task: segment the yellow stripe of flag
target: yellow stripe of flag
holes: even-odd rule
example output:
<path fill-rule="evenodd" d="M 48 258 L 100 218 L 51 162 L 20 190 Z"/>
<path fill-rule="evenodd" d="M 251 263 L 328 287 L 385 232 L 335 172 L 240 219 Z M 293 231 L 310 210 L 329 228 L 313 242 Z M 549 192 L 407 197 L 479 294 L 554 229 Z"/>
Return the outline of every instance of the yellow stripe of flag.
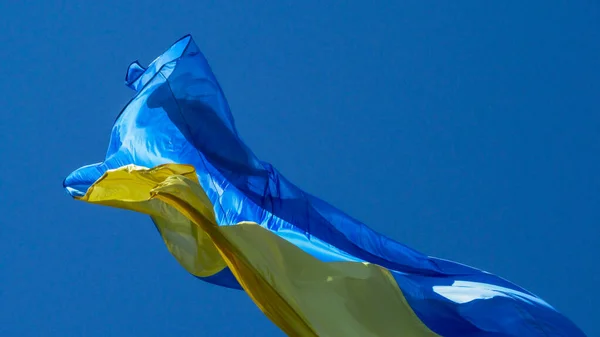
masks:
<path fill-rule="evenodd" d="M 181 249 L 182 243 L 163 233 L 163 239 L 177 260 L 189 270 L 212 272 L 220 270 L 226 264 L 246 291 L 262 311 L 289 336 L 401 336 L 430 337 L 437 336 L 421 322 L 410 307 L 389 271 L 377 265 L 355 262 L 322 262 L 274 233 L 254 223 L 241 223 L 228 226 L 217 226 L 212 204 L 199 184 L 192 166 L 169 164 L 150 169 L 128 166 L 108 172 L 92 186 L 82 200 L 89 202 L 142 212 L 161 219 L 163 228 L 176 228 L 170 221 L 179 224 L 180 231 L 198 245 L 195 257 L 191 248 Z M 193 267 L 195 262 L 202 260 L 202 268 Z"/>

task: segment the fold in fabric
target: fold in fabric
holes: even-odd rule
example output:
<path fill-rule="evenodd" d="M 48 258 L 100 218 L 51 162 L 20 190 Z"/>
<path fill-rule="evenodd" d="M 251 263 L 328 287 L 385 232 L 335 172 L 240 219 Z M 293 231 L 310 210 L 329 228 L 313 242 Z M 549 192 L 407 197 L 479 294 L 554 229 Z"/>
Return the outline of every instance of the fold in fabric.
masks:
<path fill-rule="evenodd" d="M 303 191 L 285 178 L 271 165 L 258 159 L 240 138 L 224 94 L 206 60 L 190 36 L 184 36 L 145 68 L 135 61 L 130 65 L 124 82 L 137 93 L 115 120 L 104 161 L 83 167 L 71 173 L 64 181 L 64 188 L 74 197 L 82 197 L 108 171 L 132 165 L 149 168 L 171 163 L 188 164 L 196 173 L 176 174 L 197 181 L 209 200 L 218 227 L 236 226 L 250 221 L 322 262 L 355 262 L 376 265 L 391 274 L 411 309 L 430 330 L 441 336 L 585 336 L 574 324 L 546 302 L 524 289 L 495 275 L 458 263 L 425 255 L 374 231 L 364 224 L 318 198 Z M 150 214 L 172 254 L 191 273 L 203 281 L 227 287 L 241 289 L 240 280 L 207 233 L 198 231 L 189 217 L 167 213 L 152 214 L 138 204 L 134 210 Z M 369 296 L 375 289 L 362 288 L 352 296 Z M 348 324 L 344 321 L 337 321 L 338 326 Z M 394 221 L 394 214 L 389 214 L 390 221 Z"/>
<path fill-rule="evenodd" d="M 210 239 L 218 251 L 220 260 L 225 262 L 242 286 L 262 311 L 285 332 L 291 336 L 387 336 L 404 335 L 418 337 L 433 337 L 438 336 L 426 327 L 413 312 L 389 271 L 376 265 L 357 262 L 323 262 L 306 253 L 294 245 L 255 223 L 242 223 L 229 226 L 217 226 L 213 206 L 195 178 L 188 174 L 194 168 L 172 164 L 150 169 L 127 166 L 104 174 L 81 199 L 87 202 L 105 205 L 142 212 L 153 216 L 170 217 L 178 212 L 196 226 L 197 230 Z M 166 236 L 165 241 L 169 246 L 171 240 Z"/>
<path fill-rule="evenodd" d="M 223 270 L 226 266 L 217 249 L 205 231 L 174 208 L 158 200 L 148 198 L 151 187 L 156 186 L 170 176 L 178 175 L 197 182 L 197 177 L 193 167 L 188 165 L 173 165 L 162 167 L 156 170 L 149 170 L 133 165 L 128 165 L 110 173 L 110 175 L 104 174 L 95 184 L 90 187 L 85 195 L 76 199 L 102 205 L 126 209 L 150 215 L 170 252 L 185 269 L 192 274 L 199 277 L 211 276 Z M 110 182 L 104 182 L 107 178 Z"/>

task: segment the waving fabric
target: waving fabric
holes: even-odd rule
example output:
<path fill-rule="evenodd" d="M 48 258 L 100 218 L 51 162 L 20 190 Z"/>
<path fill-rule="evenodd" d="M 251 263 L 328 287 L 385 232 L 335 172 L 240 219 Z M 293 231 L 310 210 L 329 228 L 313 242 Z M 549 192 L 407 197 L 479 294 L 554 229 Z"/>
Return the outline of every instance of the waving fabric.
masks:
<path fill-rule="evenodd" d="M 240 138 L 225 97 L 206 60 L 190 36 L 184 36 L 144 69 L 138 62 L 131 63 L 126 76 L 126 83 L 136 94 L 118 116 L 113 126 L 105 161 L 77 169 L 64 180 L 64 187 L 73 197 L 90 202 L 129 209 L 150 215 L 169 250 L 187 271 L 202 280 L 216 285 L 245 290 L 260 308 L 289 335 L 356 336 L 585 336 L 576 326 L 546 302 L 521 287 L 489 273 L 454 262 L 427 256 L 378 233 L 322 200 L 303 191 L 285 178 L 271 165 L 258 159 Z"/>

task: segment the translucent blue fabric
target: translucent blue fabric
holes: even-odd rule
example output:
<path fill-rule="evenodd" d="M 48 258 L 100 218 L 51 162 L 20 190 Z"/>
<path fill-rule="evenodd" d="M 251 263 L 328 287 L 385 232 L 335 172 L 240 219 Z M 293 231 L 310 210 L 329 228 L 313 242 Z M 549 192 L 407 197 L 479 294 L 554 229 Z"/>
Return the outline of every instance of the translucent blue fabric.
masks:
<path fill-rule="evenodd" d="M 126 84 L 137 92 L 114 122 L 105 161 L 77 169 L 64 180 L 64 187 L 73 196 L 81 196 L 107 170 L 130 164 L 151 167 L 167 163 L 191 164 L 196 168 L 199 180 L 214 205 L 219 225 L 225 226 L 244 221 L 256 222 L 323 261 L 363 261 L 379 265 L 390 270 L 415 313 L 433 331 L 443 336 L 585 336 L 575 325 L 545 302 L 522 288 L 491 274 L 457 263 L 427 256 L 378 233 L 322 200 L 299 189 L 269 164 L 258 159 L 239 137 L 226 99 L 206 60 L 190 36 L 186 36 L 174 44 L 145 70 L 138 62 L 131 63 L 126 76 Z M 202 280 L 215 284 L 240 289 L 239 285 L 229 270 L 225 270 Z"/>

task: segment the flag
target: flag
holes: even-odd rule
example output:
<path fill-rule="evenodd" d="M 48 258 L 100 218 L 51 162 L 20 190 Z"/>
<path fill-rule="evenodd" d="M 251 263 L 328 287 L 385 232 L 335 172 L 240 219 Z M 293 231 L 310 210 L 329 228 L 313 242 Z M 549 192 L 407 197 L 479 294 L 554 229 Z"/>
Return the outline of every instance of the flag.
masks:
<path fill-rule="evenodd" d="M 425 255 L 377 232 L 331 205 L 297 187 L 283 176 L 271 165 L 257 158 L 239 136 L 226 99 L 207 61 L 189 34 L 177 41 L 145 69 L 136 61 L 129 66 L 125 81 L 136 93 L 118 116 L 113 126 L 105 159 L 99 163 L 82 167 L 68 175 L 63 184 L 69 194 L 78 200 L 141 212 L 150 216 L 170 252 L 188 272 L 205 282 L 246 291 L 261 310 L 290 336 L 585 336 L 571 321 L 542 299 L 515 284 L 487 272 L 458 263 Z"/>

